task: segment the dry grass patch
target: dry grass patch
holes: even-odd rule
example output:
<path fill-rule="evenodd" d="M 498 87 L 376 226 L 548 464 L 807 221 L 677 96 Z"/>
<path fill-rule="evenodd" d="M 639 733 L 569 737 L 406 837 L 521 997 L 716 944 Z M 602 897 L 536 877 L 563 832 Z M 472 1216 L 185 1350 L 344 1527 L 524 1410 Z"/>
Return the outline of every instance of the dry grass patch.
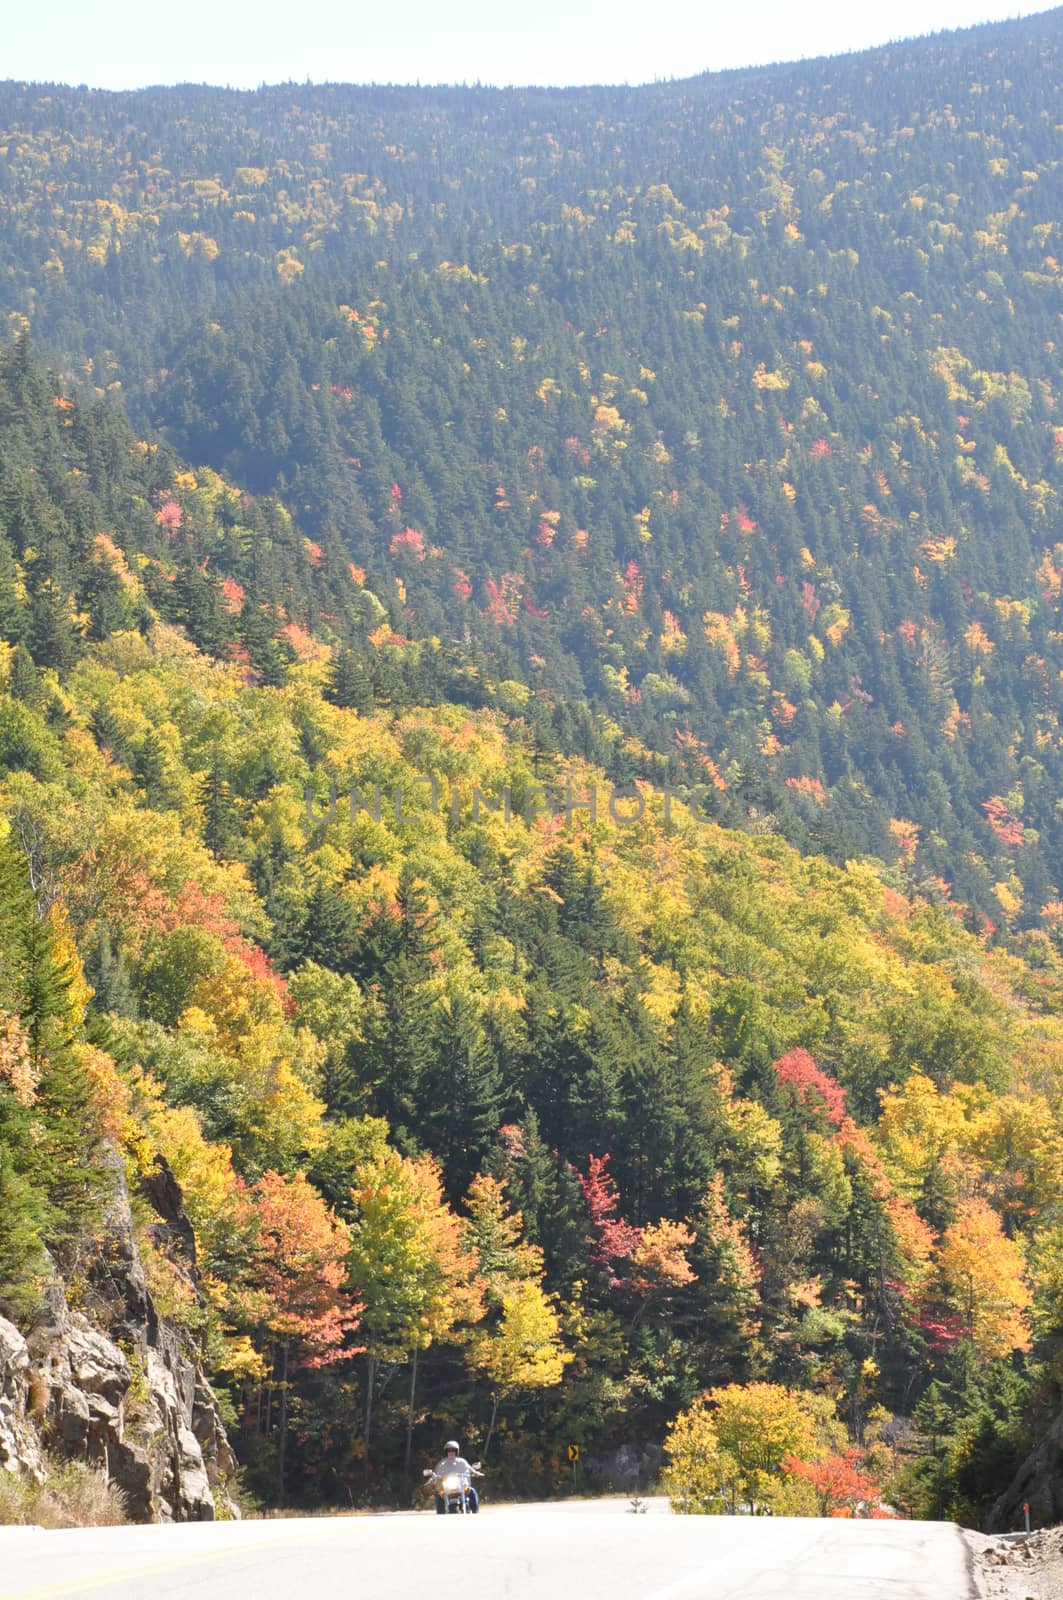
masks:
<path fill-rule="evenodd" d="M 73 1462 L 49 1466 L 45 1477 L 40 1483 L 0 1470 L 0 1525 L 36 1525 L 50 1529 L 120 1525 L 128 1521 L 125 1495 L 109 1480 L 103 1468 L 92 1468 L 82 1463 Z"/>

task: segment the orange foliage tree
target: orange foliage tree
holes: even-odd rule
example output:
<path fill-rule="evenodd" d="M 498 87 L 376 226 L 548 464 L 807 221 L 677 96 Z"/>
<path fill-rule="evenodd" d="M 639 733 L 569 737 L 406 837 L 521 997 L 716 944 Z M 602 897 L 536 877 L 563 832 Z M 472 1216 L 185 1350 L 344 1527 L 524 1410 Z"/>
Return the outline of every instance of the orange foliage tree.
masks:
<path fill-rule="evenodd" d="M 358 1328 L 360 1307 L 345 1290 L 349 1232 L 301 1173 L 290 1179 L 270 1170 L 247 1191 L 258 1223 L 258 1241 L 253 1270 L 254 1302 L 271 1343 L 274 1381 L 280 1395 L 277 1473 L 279 1498 L 283 1501 L 288 1417 L 289 1368 L 292 1361 L 313 1368 L 358 1353 L 348 1338 Z"/>
<path fill-rule="evenodd" d="M 787 1474 L 809 1484 L 815 1497 L 817 1515 L 824 1517 L 850 1517 L 858 1514 L 875 1515 L 881 1498 L 881 1487 L 866 1467 L 862 1453 L 855 1446 L 845 1450 L 832 1453 L 817 1461 L 808 1462 L 791 1455 L 783 1458 L 782 1467 Z"/>

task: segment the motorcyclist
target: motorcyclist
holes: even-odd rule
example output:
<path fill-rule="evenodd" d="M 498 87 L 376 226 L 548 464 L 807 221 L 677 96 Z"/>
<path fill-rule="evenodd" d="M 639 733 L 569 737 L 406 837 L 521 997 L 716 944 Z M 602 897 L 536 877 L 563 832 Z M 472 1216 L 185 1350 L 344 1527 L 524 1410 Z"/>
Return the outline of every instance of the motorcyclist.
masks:
<path fill-rule="evenodd" d="M 435 1469 L 437 1482 L 436 1501 L 436 1514 L 446 1514 L 446 1501 L 440 1487 L 443 1478 L 448 1474 L 459 1473 L 466 1488 L 468 1510 L 473 1513 L 477 1513 L 479 1504 L 477 1492 L 472 1482 L 473 1467 L 460 1453 L 460 1446 L 457 1440 L 448 1440 L 444 1448 L 444 1458 Z"/>

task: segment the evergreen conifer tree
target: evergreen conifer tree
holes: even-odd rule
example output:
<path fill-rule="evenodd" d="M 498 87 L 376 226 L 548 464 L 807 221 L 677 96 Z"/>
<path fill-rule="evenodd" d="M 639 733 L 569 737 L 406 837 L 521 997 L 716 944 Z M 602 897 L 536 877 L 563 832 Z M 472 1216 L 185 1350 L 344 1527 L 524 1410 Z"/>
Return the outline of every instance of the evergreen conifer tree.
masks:
<path fill-rule="evenodd" d="M 467 996 L 455 994 L 435 1012 L 431 1055 L 425 1066 L 419 1092 L 425 1142 L 441 1163 L 449 1196 L 455 1199 L 464 1193 L 475 1173 L 481 1169 L 497 1135 L 505 1094 L 497 1059 L 474 1004 Z"/>
<path fill-rule="evenodd" d="M 20 581 L 10 542 L 4 532 L 0 529 L 0 638 L 9 642 L 21 641 L 26 635 L 29 621 L 23 586 Z"/>
<path fill-rule="evenodd" d="M 39 709 L 44 702 L 45 696 L 43 682 L 28 650 L 20 643 L 16 648 L 11 659 L 8 682 L 8 691 L 13 698 L 34 709 Z"/>

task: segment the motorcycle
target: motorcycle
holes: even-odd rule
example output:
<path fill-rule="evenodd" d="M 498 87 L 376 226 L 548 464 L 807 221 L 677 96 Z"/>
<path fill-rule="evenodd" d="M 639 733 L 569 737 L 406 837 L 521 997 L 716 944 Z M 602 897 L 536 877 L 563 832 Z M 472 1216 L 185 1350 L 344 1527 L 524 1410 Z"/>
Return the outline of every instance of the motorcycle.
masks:
<path fill-rule="evenodd" d="M 472 1508 L 469 1502 L 472 1489 L 471 1478 L 484 1476 L 478 1463 L 473 1463 L 468 1471 L 461 1469 L 440 1473 L 432 1469 L 424 1469 L 423 1476 L 430 1481 L 430 1486 L 437 1497 L 442 1498 L 445 1514 L 472 1514 Z"/>

